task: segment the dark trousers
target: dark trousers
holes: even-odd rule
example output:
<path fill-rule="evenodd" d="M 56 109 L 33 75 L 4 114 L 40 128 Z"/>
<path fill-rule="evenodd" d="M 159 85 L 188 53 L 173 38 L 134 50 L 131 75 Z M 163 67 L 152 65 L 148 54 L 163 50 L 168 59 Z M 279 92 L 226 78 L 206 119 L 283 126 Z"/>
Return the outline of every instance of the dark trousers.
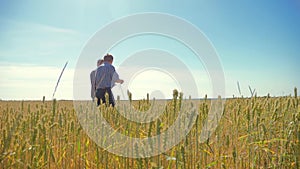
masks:
<path fill-rule="evenodd" d="M 102 100 L 103 105 L 104 104 L 106 103 L 105 94 L 106 93 L 108 93 L 109 97 L 109 104 L 110 104 L 114 107 L 115 105 L 113 93 L 112 94 L 111 88 L 106 88 L 102 89 L 98 89 L 96 90 L 97 104 L 99 106 Z"/>

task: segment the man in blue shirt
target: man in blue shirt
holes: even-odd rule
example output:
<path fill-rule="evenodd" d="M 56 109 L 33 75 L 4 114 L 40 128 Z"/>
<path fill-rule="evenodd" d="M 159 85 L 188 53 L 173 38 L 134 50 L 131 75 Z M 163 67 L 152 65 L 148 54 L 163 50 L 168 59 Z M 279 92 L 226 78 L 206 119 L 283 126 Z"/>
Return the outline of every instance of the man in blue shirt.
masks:
<path fill-rule="evenodd" d="M 114 66 L 112 65 L 113 61 L 113 56 L 109 54 L 108 54 L 104 56 L 104 64 L 98 67 L 96 72 L 95 83 L 96 89 L 97 105 L 99 106 L 102 100 L 102 103 L 106 103 L 105 97 L 105 93 L 108 93 L 109 97 L 109 104 L 111 104 L 114 108 L 115 104 L 113 94 L 111 90 L 111 89 L 115 84 L 116 83 L 121 83 L 121 85 L 124 81 L 121 79 L 119 79 L 119 75 L 118 74 L 115 70 Z"/>

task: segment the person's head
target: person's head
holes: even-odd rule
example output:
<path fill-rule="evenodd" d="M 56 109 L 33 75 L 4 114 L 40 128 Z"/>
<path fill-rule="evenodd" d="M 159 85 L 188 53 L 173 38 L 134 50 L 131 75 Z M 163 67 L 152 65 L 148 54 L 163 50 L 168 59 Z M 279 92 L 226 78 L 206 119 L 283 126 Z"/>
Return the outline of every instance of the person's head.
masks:
<path fill-rule="evenodd" d="M 113 56 L 110 54 L 106 54 L 104 57 L 104 61 L 109 63 L 112 64 L 113 60 Z"/>
<path fill-rule="evenodd" d="M 103 59 L 99 59 L 97 62 L 97 67 L 101 65 L 102 63 L 103 65 L 104 60 Z"/>

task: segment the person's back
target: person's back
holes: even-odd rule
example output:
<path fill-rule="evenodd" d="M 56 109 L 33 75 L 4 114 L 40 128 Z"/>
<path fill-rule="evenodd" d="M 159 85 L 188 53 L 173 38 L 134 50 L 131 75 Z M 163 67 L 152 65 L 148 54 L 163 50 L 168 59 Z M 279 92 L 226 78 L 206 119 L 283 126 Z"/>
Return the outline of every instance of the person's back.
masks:
<path fill-rule="evenodd" d="M 114 66 L 107 62 L 103 62 L 105 63 L 97 68 L 96 82 L 96 88 L 107 88 L 112 87 L 115 82 L 115 80 L 113 79 L 117 78 L 118 80 L 118 75 L 116 74 Z"/>

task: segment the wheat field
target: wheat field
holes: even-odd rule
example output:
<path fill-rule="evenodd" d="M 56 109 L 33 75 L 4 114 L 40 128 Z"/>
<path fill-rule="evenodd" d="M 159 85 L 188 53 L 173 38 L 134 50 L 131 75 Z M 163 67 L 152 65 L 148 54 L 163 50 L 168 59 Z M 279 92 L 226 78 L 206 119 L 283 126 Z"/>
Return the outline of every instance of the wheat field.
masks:
<path fill-rule="evenodd" d="M 148 168 L 178 168 L 182 169 L 223 168 L 300 168 L 300 112 L 299 99 L 295 91 L 295 96 L 272 97 L 232 98 L 226 100 L 221 120 L 209 139 L 202 143 L 198 139 L 209 110 L 210 100 L 206 98 L 194 101 L 198 111 L 195 123 L 185 138 L 178 144 L 166 152 L 152 157 L 144 158 L 128 158 L 112 154 L 97 145 L 85 132 L 79 122 L 72 101 L 0 101 L 0 168 L 6 169 L 11 168 L 26 168 L 30 169 L 41 168 L 93 168 L 122 169 L 137 168 L 141 169 Z M 169 125 L 173 123 L 183 98 L 177 95 L 169 101 L 160 118 L 148 124 L 140 124 L 127 121 L 112 108 L 100 107 L 99 110 L 113 128 L 132 137 L 144 137 L 156 135 L 167 129 Z M 138 109 L 144 110 L 149 107 L 149 99 L 131 102 Z"/>

